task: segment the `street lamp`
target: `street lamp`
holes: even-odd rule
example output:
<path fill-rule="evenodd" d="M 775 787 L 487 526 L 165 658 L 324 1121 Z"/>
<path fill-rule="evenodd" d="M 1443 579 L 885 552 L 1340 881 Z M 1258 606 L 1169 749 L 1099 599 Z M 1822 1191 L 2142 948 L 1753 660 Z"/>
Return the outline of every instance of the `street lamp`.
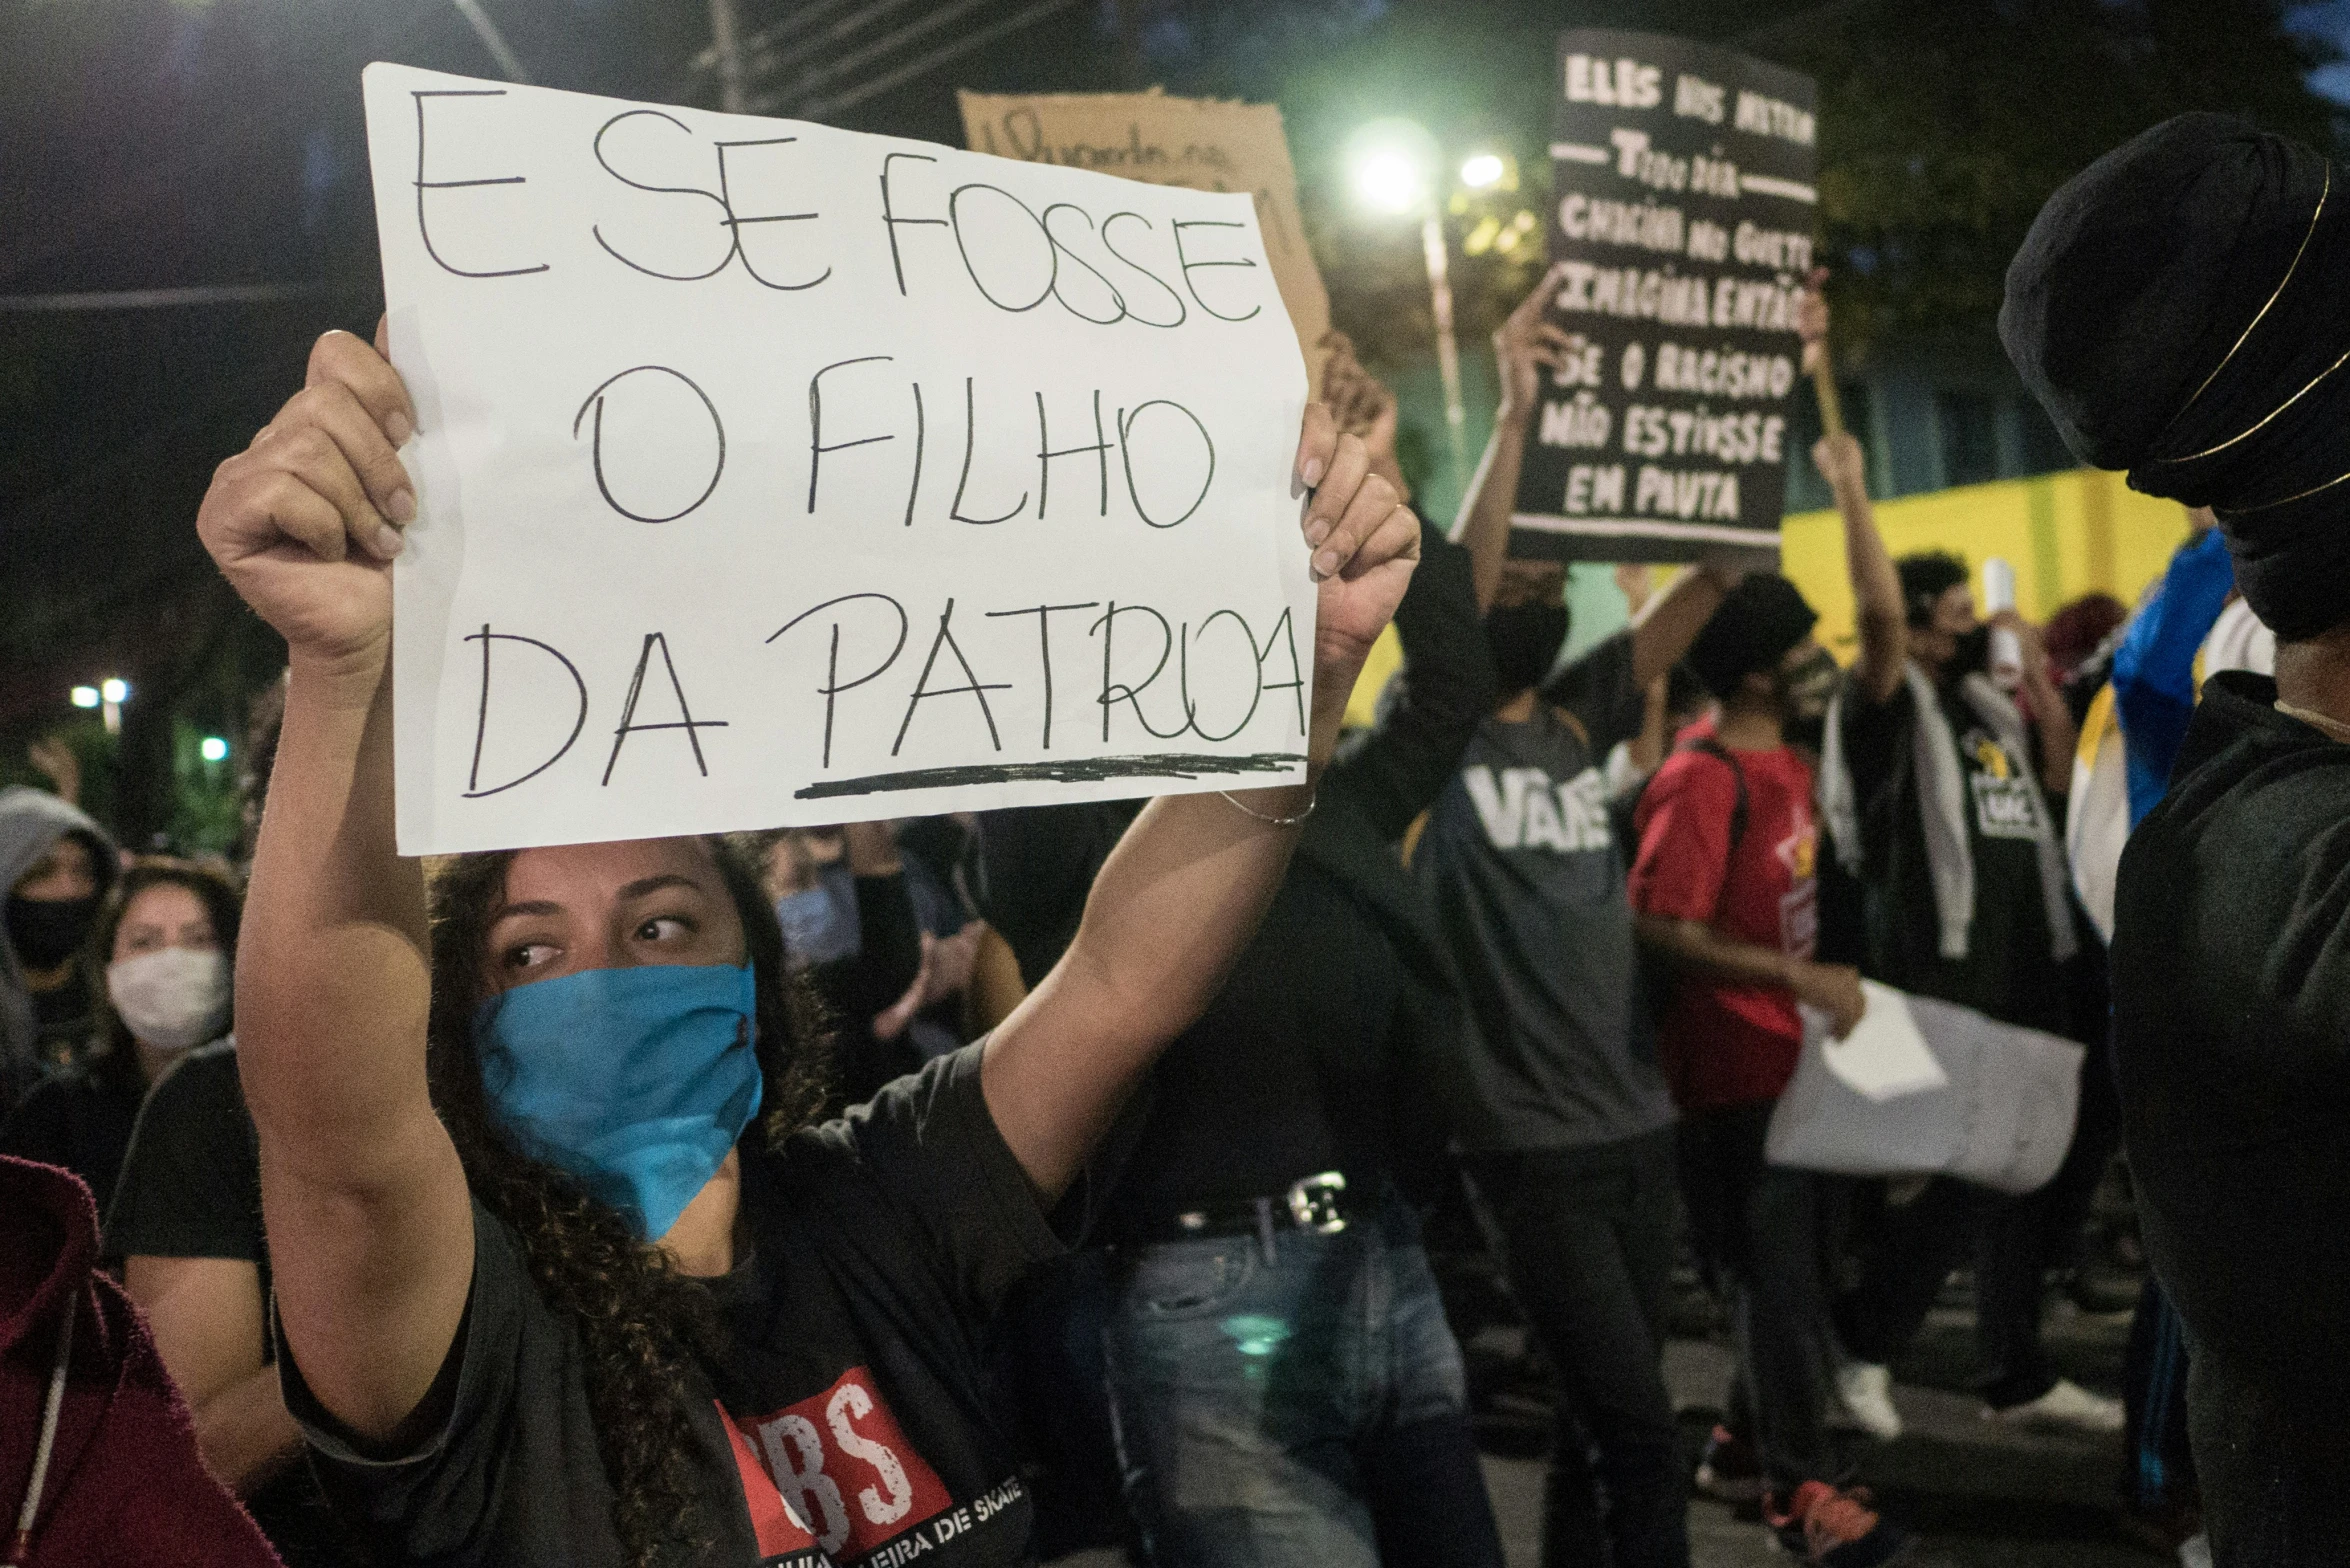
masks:
<path fill-rule="evenodd" d="M 109 736 L 119 736 L 121 732 L 121 707 L 131 696 L 131 688 L 127 682 L 117 677 L 109 677 L 101 682 L 98 689 L 104 728 Z"/>
<path fill-rule="evenodd" d="M 226 760 L 229 754 L 229 744 L 224 738 L 217 736 L 204 736 L 200 742 L 199 753 L 203 761 L 208 764 L 217 764 Z"/>
<path fill-rule="evenodd" d="M 1379 211 L 1400 216 L 1427 207 L 1429 194 L 1426 171 L 1405 148 L 1389 145 L 1373 147 L 1362 154 L 1354 170 L 1354 184 L 1366 203 Z"/>
<path fill-rule="evenodd" d="M 1485 190 L 1501 182 L 1506 172 L 1506 165 L 1502 157 L 1492 152 L 1473 154 L 1461 165 L 1460 176 L 1463 185 L 1473 190 Z"/>
<path fill-rule="evenodd" d="M 1456 468 L 1466 469 L 1465 418 L 1445 241 L 1435 195 L 1434 173 L 1441 160 L 1434 138 L 1414 121 L 1384 118 L 1362 126 L 1348 142 L 1346 160 L 1356 192 L 1374 210 L 1401 216 L 1416 213 L 1420 219 L 1423 254 L 1430 287 L 1449 444 Z"/>
<path fill-rule="evenodd" d="M 71 688 L 70 696 L 73 706 L 82 709 L 95 709 L 100 705 L 101 697 L 99 690 L 92 686 L 81 685 Z"/>

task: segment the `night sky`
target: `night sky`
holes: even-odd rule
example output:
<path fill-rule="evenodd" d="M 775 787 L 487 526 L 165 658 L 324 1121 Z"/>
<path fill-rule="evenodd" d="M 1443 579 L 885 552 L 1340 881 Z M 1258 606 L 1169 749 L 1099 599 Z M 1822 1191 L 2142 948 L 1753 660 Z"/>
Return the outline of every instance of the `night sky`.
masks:
<path fill-rule="evenodd" d="M 209 285 L 287 285 L 304 291 L 294 300 L 145 310 L 0 310 L 0 748 L 50 711 L 68 685 L 120 667 L 187 684 L 238 628 L 187 526 L 213 465 L 242 444 L 296 386 L 307 344 L 328 325 L 367 330 L 381 304 L 359 94 L 359 70 L 372 59 L 493 77 L 498 65 L 450 0 L 13 0 L 0 18 L 0 298 Z M 1549 41 L 1558 26 L 1550 8 L 1480 0 L 1081 1 L 828 117 L 838 124 L 960 144 L 954 89 L 1097 90 L 1149 84 L 1284 102 L 1306 184 L 1316 186 L 1344 130 L 1376 113 L 1417 113 L 1449 141 L 1506 135 L 1537 157 L 1546 120 Z M 690 64 L 709 39 L 703 0 L 483 0 L 532 79 L 541 84 L 656 101 L 716 104 L 715 80 Z M 798 71 L 820 70 L 818 96 L 832 96 L 1029 7 L 1031 0 L 739 0 L 745 33 L 756 35 L 791 10 L 813 14 Z M 959 5 L 950 22 L 902 39 L 898 31 Z M 217 706 L 230 706 L 241 673 L 230 669 Z M 840 68 L 855 50 L 872 51 L 858 70 Z"/>

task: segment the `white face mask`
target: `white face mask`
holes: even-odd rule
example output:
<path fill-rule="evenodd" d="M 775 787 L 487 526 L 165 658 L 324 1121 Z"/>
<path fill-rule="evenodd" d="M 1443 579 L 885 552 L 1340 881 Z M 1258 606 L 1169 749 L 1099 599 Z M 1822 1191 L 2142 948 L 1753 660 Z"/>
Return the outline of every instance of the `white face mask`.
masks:
<path fill-rule="evenodd" d="M 150 1046 L 170 1051 L 207 1043 L 218 1035 L 228 1019 L 232 995 L 230 970 L 225 955 L 218 951 L 170 947 L 115 961 L 107 970 L 108 991 L 114 1007 L 134 1038 Z"/>

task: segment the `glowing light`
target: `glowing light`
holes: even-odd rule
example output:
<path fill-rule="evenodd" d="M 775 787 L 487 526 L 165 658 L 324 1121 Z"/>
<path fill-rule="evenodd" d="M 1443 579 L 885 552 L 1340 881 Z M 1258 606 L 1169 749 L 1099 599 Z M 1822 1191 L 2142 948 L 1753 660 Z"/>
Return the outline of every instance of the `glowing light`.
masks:
<path fill-rule="evenodd" d="M 1500 182 L 1505 172 L 1505 164 L 1497 154 L 1481 153 L 1470 157 L 1461 165 L 1460 176 L 1463 184 L 1473 189 L 1486 189 Z"/>
<path fill-rule="evenodd" d="M 1374 210 L 1400 215 L 1424 210 L 1430 202 L 1438 149 L 1425 129 L 1408 120 L 1385 119 L 1364 126 L 1350 139 L 1346 159 L 1352 184 L 1358 196 Z"/>
<path fill-rule="evenodd" d="M 105 702 L 118 704 L 127 700 L 130 694 L 129 684 L 119 678 L 108 678 L 101 683 L 100 694 Z"/>
<path fill-rule="evenodd" d="M 1368 155 L 1356 169 L 1356 187 L 1368 202 L 1384 211 L 1403 213 L 1415 206 L 1424 188 L 1418 168 L 1402 152 L 1387 150 Z"/>
<path fill-rule="evenodd" d="M 76 686 L 71 689 L 70 697 L 74 707 L 92 710 L 100 705 L 101 697 L 97 688 L 89 686 Z"/>
<path fill-rule="evenodd" d="M 1224 1319 L 1219 1326 L 1233 1342 L 1239 1354 L 1252 1358 L 1272 1356 L 1295 1331 L 1281 1318 L 1252 1314 L 1241 1314 Z"/>
<path fill-rule="evenodd" d="M 206 736 L 201 740 L 199 750 L 202 759 L 208 763 L 220 763 L 229 756 L 229 745 L 224 738 L 216 736 Z"/>

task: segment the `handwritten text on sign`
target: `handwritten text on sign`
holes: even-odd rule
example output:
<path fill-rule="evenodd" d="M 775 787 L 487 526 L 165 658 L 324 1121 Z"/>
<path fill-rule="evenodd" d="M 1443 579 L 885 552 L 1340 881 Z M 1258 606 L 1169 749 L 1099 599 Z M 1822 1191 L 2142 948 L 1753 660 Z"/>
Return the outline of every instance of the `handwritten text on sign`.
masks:
<path fill-rule="evenodd" d="M 1816 202 L 1816 84 L 1788 69 L 1712 45 L 1662 35 L 1578 29 L 1559 39 L 1549 250 L 1562 275 L 1552 314 L 1579 346 L 1543 376 L 1539 403 L 1527 413 L 1527 443 L 1513 518 L 1512 553 L 1566 560 L 1660 561 L 1697 559 L 1720 547 L 1776 552 L 1788 455 L 1788 403 L 1800 377 L 1794 303 L 1812 261 Z"/>
<path fill-rule="evenodd" d="M 419 403 L 421 434 L 407 452 L 421 511 L 395 575 L 399 837 L 407 854 L 595 840 L 1275 782 L 1301 773 L 1314 608 L 1290 471 L 1306 378 L 1247 197 L 1168 188 L 833 129 L 487 83 L 377 64 L 364 82 L 394 359 Z"/>
<path fill-rule="evenodd" d="M 1252 194 L 1274 279 L 1316 379 L 1328 351 L 1323 341 L 1330 328 L 1328 295 L 1307 242 L 1281 111 L 1274 105 L 1173 97 L 1154 89 L 1144 93 L 1012 95 L 957 94 L 972 149 L 1021 159 L 1092 169 L 1130 179 L 1215 191 L 1242 190 Z"/>

